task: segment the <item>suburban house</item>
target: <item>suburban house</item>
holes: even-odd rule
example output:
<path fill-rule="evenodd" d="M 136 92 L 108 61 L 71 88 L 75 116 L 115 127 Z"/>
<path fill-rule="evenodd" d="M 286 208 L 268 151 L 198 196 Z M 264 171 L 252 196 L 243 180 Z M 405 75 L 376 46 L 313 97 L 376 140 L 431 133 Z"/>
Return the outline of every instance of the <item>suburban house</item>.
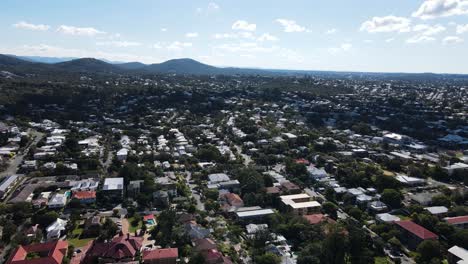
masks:
<path fill-rule="evenodd" d="M 178 256 L 178 249 L 176 248 L 164 248 L 162 249 L 158 249 L 143 251 L 142 258 L 143 259 L 143 263 L 154 264 L 176 264 Z"/>
<path fill-rule="evenodd" d="M 125 161 L 127 159 L 128 153 L 128 149 L 124 148 L 123 148 L 119 150 L 116 155 L 118 160 L 121 161 Z"/>
<path fill-rule="evenodd" d="M 91 204 L 96 202 L 96 192 L 94 191 L 77 191 L 79 192 L 74 192 L 72 198 L 75 199 L 79 200 L 81 204 Z"/>
<path fill-rule="evenodd" d="M 20 175 L 12 175 L 10 176 L 4 178 L 4 179 L 0 184 L 0 198 L 3 199 L 4 199 L 6 195 L 13 186 L 21 179 Z"/>
<path fill-rule="evenodd" d="M 61 264 L 63 259 L 67 255 L 68 245 L 68 241 L 57 241 L 39 244 L 34 244 L 26 246 L 18 246 L 12 253 L 9 258 L 5 263 L 8 264 Z M 31 258 L 31 256 L 37 256 L 37 258 Z"/>
<path fill-rule="evenodd" d="M 446 222 L 459 228 L 466 229 L 468 228 L 468 215 L 466 216 L 448 217 L 444 218 L 444 219 Z"/>
<path fill-rule="evenodd" d="M 319 202 L 313 201 L 313 197 L 305 193 L 301 193 L 303 194 L 284 195 L 280 197 L 282 210 L 287 212 L 291 212 L 298 215 L 306 215 L 320 212 L 321 206 Z"/>
<path fill-rule="evenodd" d="M 142 247 L 143 237 L 138 237 L 130 236 L 130 234 L 126 234 L 120 233 L 120 236 L 114 237 L 111 241 L 105 242 L 93 241 L 92 244 L 87 252 L 83 262 L 81 263 L 95 263 L 95 261 L 102 263 L 113 263 L 133 261 Z"/>
<path fill-rule="evenodd" d="M 448 251 L 447 259 L 449 264 L 461 264 L 468 263 L 468 250 L 458 246 L 452 246 Z"/>
<path fill-rule="evenodd" d="M 59 218 L 57 220 L 51 224 L 46 228 L 47 236 L 47 240 L 53 240 L 58 239 L 61 237 L 62 231 L 66 230 L 67 221 Z"/>
<path fill-rule="evenodd" d="M 238 208 L 244 206 L 244 202 L 243 201 L 238 194 L 228 192 L 227 194 L 222 195 L 222 198 L 229 206 Z"/>
<path fill-rule="evenodd" d="M 105 178 L 103 189 L 103 193 L 104 192 L 106 196 L 120 199 L 123 197 L 124 189 L 124 180 L 121 176 L 120 178 Z"/>
<path fill-rule="evenodd" d="M 400 238 L 401 242 L 408 246 L 408 248 L 412 250 L 416 249 L 419 244 L 425 240 L 437 240 L 438 236 L 432 232 L 421 226 L 415 223 L 410 220 L 405 220 L 403 221 L 395 221 L 394 223 L 401 232 L 401 236 Z"/>
<path fill-rule="evenodd" d="M 65 194 L 59 193 L 55 193 L 49 201 L 48 203 L 48 207 L 53 209 L 56 208 L 64 208 L 67 202 L 67 197 Z"/>
<path fill-rule="evenodd" d="M 274 214 L 274 211 L 271 209 L 263 209 L 259 208 L 261 209 L 247 210 L 239 210 L 235 212 L 236 216 L 240 221 L 247 222 L 253 222 L 258 220 L 262 220 L 265 217 L 269 215 Z"/>

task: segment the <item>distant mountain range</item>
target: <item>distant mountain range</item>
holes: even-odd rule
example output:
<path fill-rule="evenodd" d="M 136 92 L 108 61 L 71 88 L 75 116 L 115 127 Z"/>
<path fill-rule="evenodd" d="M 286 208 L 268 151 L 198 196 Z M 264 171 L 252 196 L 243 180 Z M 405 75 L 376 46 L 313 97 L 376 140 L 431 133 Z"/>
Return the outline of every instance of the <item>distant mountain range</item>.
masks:
<path fill-rule="evenodd" d="M 145 64 L 138 62 L 130 62 L 124 63 L 112 62 L 91 58 L 76 58 L 68 57 L 62 58 L 31 56 L 26 56 L 4 55 L 0 54 L 0 71 L 6 71 L 17 75 L 32 74 L 78 73 L 117 74 L 175 74 L 198 75 L 259 75 L 270 76 L 315 75 L 325 77 L 347 77 L 358 78 L 367 77 L 391 79 L 397 78 L 412 79 L 457 79 L 468 80 L 468 75 L 455 74 L 409 73 L 373 73 L 351 72 L 317 71 L 285 70 L 261 69 L 226 67 L 217 67 L 205 64 L 192 59 L 185 58 L 169 60 L 161 63 L 151 64 Z"/>

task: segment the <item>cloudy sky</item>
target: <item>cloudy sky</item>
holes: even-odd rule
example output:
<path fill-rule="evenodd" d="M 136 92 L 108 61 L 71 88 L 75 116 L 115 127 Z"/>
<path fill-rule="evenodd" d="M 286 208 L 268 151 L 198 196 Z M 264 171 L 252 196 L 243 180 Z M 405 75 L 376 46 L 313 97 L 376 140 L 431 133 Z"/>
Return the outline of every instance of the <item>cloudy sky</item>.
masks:
<path fill-rule="evenodd" d="M 94 57 L 117 61 L 137 61 L 153 63 L 175 58 L 189 57 L 212 65 L 291 69 L 357 71 L 468 73 L 468 0 L 288 0 L 222 0 L 208 1 L 110 0 L 50 1 L 2 0 L 0 4 L 0 32 L 2 36 L 0 52 L 9 54 L 64 57 Z"/>

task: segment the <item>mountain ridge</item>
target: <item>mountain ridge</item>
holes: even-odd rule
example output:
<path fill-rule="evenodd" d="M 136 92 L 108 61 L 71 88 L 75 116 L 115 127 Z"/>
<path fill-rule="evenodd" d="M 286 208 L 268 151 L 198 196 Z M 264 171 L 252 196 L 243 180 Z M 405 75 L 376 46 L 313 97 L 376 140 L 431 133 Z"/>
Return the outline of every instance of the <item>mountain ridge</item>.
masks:
<path fill-rule="evenodd" d="M 196 75 L 254 75 L 277 76 L 299 76 L 310 75 L 333 76 L 347 76 L 352 75 L 359 79 L 359 75 L 386 76 L 387 78 L 394 77 L 417 78 L 457 78 L 468 79 L 468 74 L 450 74 L 428 73 L 391 73 L 339 71 L 321 71 L 299 70 L 263 69 L 247 68 L 225 67 L 218 67 L 202 63 L 190 58 L 185 58 L 173 59 L 160 63 L 146 64 L 139 62 L 113 63 L 93 58 L 80 58 L 54 63 L 49 63 L 37 62 L 25 59 L 21 56 L 0 54 L 0 70 L 4 70 L 12 72 L 16 74 L 59 73 L 95 73 L 118 74 L 173 74 Z M 50 59 L 53 57 L 44 57 Z"/>

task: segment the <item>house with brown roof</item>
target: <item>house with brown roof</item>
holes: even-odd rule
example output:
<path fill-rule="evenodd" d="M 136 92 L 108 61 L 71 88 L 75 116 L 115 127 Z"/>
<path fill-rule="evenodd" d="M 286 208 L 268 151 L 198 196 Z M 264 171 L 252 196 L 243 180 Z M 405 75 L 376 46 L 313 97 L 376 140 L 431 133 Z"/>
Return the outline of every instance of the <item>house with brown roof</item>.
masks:
<path fill-rule="evenodd" d="M 18 246 L 13 252 L 5 263 L 8 264 L 61 264 L 63 259 L 67 254 L 68 246 L 68 242 L 59 240 L 52 242 L 40 244 L 36 244 L 25 246 Z"/>
<path fill-rule="evenodd" d="M 243 201 L 240 197 L 240 196 L 234 193 L 230 193 L 230 192 L 223 195 L 223 198 L 230 206 L 238 208 L 244 206 L 244 202 Z"/>
<path fill-rule="evenodd" d="M 423 227 L 415 223 L 410 220 L 405 220 L 403 221 L 395 221 L 394 223 L 400 231 L 401 235 L 400 236 L 400 241 L 405 244 L 408 248 L 412 250 L 416 249 L 418 245 L 422 242 L 426 240 L 437 240 L 439 236 Z"/>
<path fill-rule="evenodd" d="M 178 254 L 178 249 L 176 248 L 165 248 L 161 249 L 158 249 L 143 251 L 142 257 L 143 261 L 143 263 L 156 264 L 174 264 L 177 262 Z"/>
<path fill-rule="evenodd" d="M 131 236 L 127 233 L 126 235 L 120 232 L 119 236 L 113 238 L 111 241 L 107 242 L 94 241 L 87 253 L 82 263 L 94 263 L 96 260 L 101 262 L 108 263 L 116 263 L 121 262 L 130 261 L 134 260 L 137 254 L 140 250 L 142 246 L 143 237 L 139 237 Z"/>
<path fill-rule="evenodd" d="M 320 214 L 313 214 L 309 215 L 303 215 L 302 217 L 308 221 L 311 225 L 314 225 L 319 224 L 323 222 L 333 223 L 337 223 L 332 219 L 327 216 L 328 215 Z"/>

